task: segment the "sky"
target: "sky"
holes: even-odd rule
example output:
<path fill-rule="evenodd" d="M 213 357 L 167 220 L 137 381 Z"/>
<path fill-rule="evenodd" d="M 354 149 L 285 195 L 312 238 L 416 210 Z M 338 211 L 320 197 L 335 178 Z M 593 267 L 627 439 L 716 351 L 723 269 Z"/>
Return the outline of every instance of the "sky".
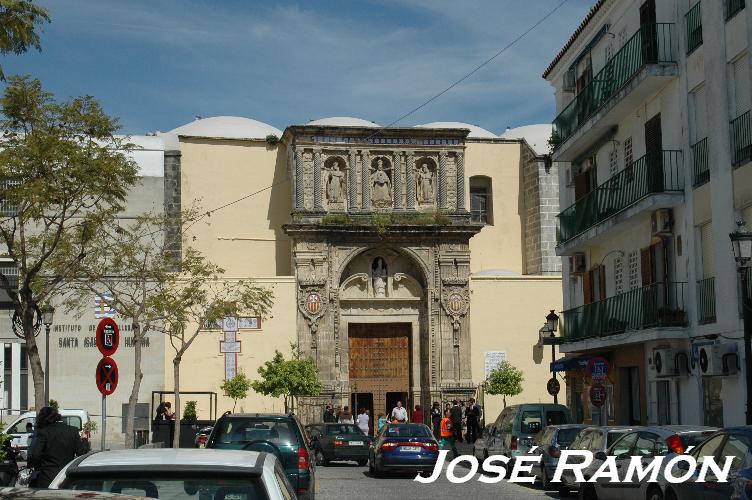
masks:
<path fill-rule="evenodd" d="M 280 128 L 328 116 L 353 116 L 386 125 L 421 104 L 482 63 L 556 7 L 562 0 L 311 0 L 307 1 L 203 0 L 35 0 L 50 11 L 51 22 L 42 30 L 42 51 L 2 58 L 5 74 L 31 74 L 59 99 L 89 94 L 101 101 L 106 111 L 120 119 L 124 133 L 135 134 L 169 130 L 200 117 L 231 115 L 253 118 Z M 478 125 L 499 134 L 509 127 L 550 122 L 554 113 L 553 90 L 540 76 L 596 0 L 567 0 L 554 15 L 476 74 L 397 125 L 408 126 L 436 121 L 459 121 Z"/>

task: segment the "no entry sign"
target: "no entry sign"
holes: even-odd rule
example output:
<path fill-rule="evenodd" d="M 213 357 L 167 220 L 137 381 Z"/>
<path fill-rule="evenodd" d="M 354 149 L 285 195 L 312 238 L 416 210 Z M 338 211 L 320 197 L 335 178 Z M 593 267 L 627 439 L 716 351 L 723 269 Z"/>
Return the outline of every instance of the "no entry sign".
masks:
<path fill-rule="evenodd" d="M 96 330 L 96 345 L 104 357 L 112 356 L 116 351 L 119 345 L 119 338 L 120 336 L 119 329 L 115 321 L 111 318 L 104 318 L 99 323 Z"/>
<path fill-rule="evenodd" d="M 116 390 L 118 382 L 118 369 L 117 365 L 113 359 L 109 357 L 104 357 L 99 362 L 96 369 L 96 380 L 97 388 L 103 396 L 109 396 Z"/>

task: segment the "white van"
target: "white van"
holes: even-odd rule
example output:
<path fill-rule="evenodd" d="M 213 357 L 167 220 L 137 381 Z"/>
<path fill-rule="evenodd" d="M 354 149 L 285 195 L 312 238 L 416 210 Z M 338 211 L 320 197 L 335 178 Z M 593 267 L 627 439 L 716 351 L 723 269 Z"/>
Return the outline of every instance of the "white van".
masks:
<path fill-rule="evenodd" d="M 5 432 L 12 436 L 12 446 L 20 448 L 20 459 L 26 461 L 26 451 L 28 447 L 31 434 L 27 429 L 28 424 L 35 428 L 36 411 L 23 412 L 7 429 Z M 90 419 L 88 414 L 85 410 L 79 409 L 59 409 L 63 422 L 78 429 L 83 434 L 83 427 Z"/>

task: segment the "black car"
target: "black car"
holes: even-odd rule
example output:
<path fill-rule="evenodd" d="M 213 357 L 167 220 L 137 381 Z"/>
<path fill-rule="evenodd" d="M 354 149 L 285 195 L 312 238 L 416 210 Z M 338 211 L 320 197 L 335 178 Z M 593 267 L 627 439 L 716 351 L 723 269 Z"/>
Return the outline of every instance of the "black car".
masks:
<path fill-rule="evenodd" d="M 313 450 L 317 465 L 327 465 L 332 461 L 356 461 L 361 467 L 367 464 L 371 438 L 363 433 L 355 424 L 333 423 L 320 423 L 307 426 L 306 429 L 311 439 L 311 446 Z"/>
<path fill-rule="evenodd" d="M 303 427 L 296 416 L 292 414 L 232 414 L 228 412 L 218 419 L 206 443 L 206 448 L 247 450 L 273 453 L 281 461 L 290 482 L 295 489 L 299 498 L 312 499 L 314 495 L 315 483 L 315 466 L 311 461 L 311 451 Z"/>

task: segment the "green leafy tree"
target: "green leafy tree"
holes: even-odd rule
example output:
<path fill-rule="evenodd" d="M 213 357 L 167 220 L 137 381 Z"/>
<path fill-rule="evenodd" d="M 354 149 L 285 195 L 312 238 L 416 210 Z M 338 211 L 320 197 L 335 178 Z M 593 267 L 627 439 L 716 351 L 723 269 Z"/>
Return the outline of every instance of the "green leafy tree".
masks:
<path fill-rule="evenodd" d="M 50 399 L 47 405 L 57 411 L 59 411 L 59 405 L 58 401 L 54 400 L 55 399 Z"/>
<path fill-rule="evenodd" d="M 193 423 L 198 420 L 197 411 L 197 401 L 190 400 L 186 402 L 185 407 L 183 413 L 182 422 Z"/>
<path fill-rule="evenodd" d="M 291 344 L 292 357 L 288 360 L 279 351 L 275 350 L 275 354 L 272 360 L 266 362 L 257 370 L 262 379 L 253 382 L 252 387 L 256 392 L 267 396 L 278 397 L 283 397 L 285 412 L 294 411 L 297 406 L 297 400 L 299 396 L 314 396 L 320 394 L 322 387 L 315 362 L 312 358 L 303 356 L 299 346 Z"/>
<path fill-rule="evenodd" d="M 119 127 L 117 120 L 108 116 L 93 97 L 78 97 L 65 102 L 56 102 L 38 80 L 22 77 L 11 77 L 0 101 L 0 124 L 4 132 L 0 161 L 0 241 L 10 261 L 0 272 L 0 287 L 7 292 L 12 303 L 14 330 L 25 342 L 34 386 L 35 408 L 44 407 L 44 374 L 35 335 L 40 327 L 40 307 L 59 299 L 64 286 L 77 272 L 84 257 L 98 242 L 95 236 L 124 208 L 128 191 L 137 181 L 137 168 L 126 154 L 134 147 L 125 139 L 115 135 Z"/>
<path fill-rule="evenodd" d="M 31 48 L 41 51 L 40 39 L 37 29 L 42 24 L 49 21 L 48 11 L 28 0 L 0 0 L 0 53 L 4 55 L 9 53 L 20 54 L 24 53 Z M 0 67 L 0 79 L 5 81 L 5 77 Z"/>
<path fill-rule="evenodd" d="M 225 392 L 225 394 L 234 401 L 233 408 L 234 413 L 236 406 L 238 400 L 246 398 L 248 392 L 251 388 L 251 382 L 244 373 L 240 372 L 230 379 L 224 381 L 220 388 Z"/>
<path fill-rule="evenodd" d="M 524 377 L 522 371 L 517 368 L 507 361 L 503 361 L 497 368 L 491 371 L 486 381 L 486 392 L 491 395 L 503 395 L 503 406 L 506 407 L 506 396 L 515 396 L 521 393 L 523 389 L 522 384 Z"/>

